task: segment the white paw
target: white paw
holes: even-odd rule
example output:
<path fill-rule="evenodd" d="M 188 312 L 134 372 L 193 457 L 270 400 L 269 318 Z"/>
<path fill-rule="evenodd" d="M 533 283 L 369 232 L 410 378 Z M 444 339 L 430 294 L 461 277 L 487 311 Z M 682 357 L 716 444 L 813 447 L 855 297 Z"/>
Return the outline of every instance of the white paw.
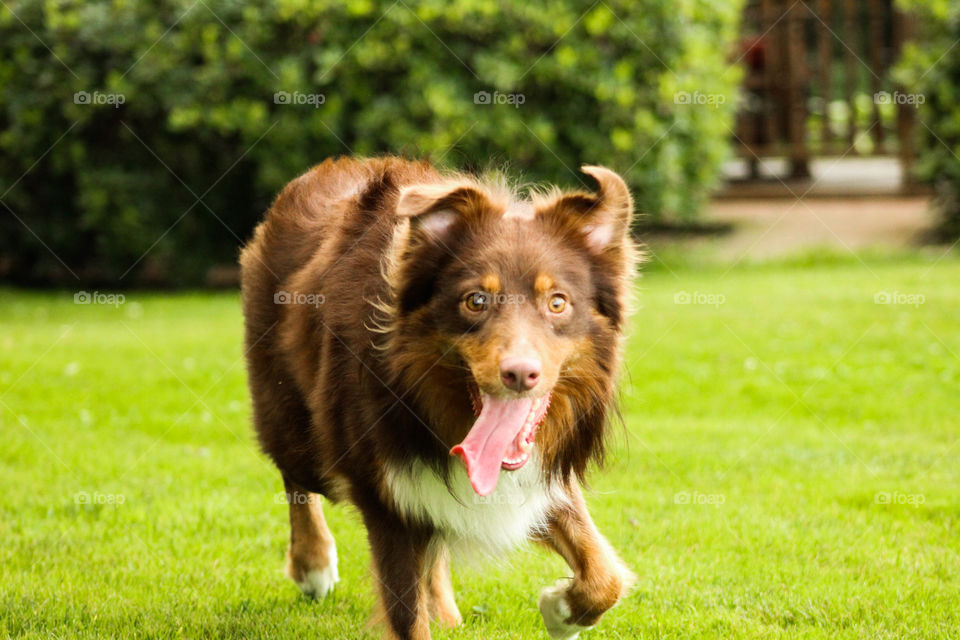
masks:
<path fill-rule="evenodd" d="M 330 550 L 330 562 L 324 569 L 312 570 L 305 575 L 305 579 L 296 583 L 306 597 L 317 599 L 322 599 L 332 591 L 339 579 L 336 550 L 336 546 L 332 546 Z"/>
<path fill-rule="evenodd" d="M 575 640 L 581 631 L 590 627 L 581 626 L 564 622 L 571 616 L 571 610 L 566 598 L 566 594 L 570 580 L 562 579 L 553 586 L 542 589 L 540 595 L 538 604 L 547 632 L 552 638 L 560 640 Z"/>

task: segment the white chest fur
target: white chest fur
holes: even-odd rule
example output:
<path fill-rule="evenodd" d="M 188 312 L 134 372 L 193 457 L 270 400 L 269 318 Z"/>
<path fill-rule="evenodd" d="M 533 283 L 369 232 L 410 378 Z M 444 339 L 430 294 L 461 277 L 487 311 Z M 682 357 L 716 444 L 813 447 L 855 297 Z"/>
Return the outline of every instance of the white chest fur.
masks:
<path fill-rule="evenodd" d="M 546 485 L 541 478 L 540 467 L 535 457 L 522 468 L 513 472 L 501 471 L 496 489 L 488 496 L 478 496 L 473 490 L 462 464 L 453 464 L 449 488 L 431 469 L 417 461 L 408 469 L 389 468 L 386 474 L 386 482 L 397 508 L 410 517 L 432 524 L 443 536 L 454 551 L 500 553 L 520 543 L 545 524 L 547 514 L 551 506 L 565 501 L 565 494 L 556 484 Z"/>

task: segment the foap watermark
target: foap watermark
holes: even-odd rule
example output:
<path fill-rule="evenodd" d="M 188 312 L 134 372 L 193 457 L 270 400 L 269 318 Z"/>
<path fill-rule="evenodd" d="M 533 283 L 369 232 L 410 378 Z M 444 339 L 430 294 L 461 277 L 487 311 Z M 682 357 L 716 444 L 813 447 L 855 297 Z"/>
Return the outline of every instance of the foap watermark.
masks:
<path fill-rule="evenodd" d="M 718 508 L 726 503 L 726 496 L 722 494 L 701 493 L 697 491 L 683 491 L 675 494 L 673 498 L 673 502 L 678 505 L 711 506 Z"/>
<path fill-rule="evenodd" d="M 716 293 L 679 291 L 674 294 L 674 303 L 680 305 L 705 305 L 717 308 L 725 303 L 726 299 L 724 294 Z"/>
<path fill-rule="evenodd" d="M 75 304 L 88 305 L 110 305 L 116 308 L 125 303 L 126 299 L 123 293 L 108 293 L 96 291 L 91 292 L 85 291 L 78 291 L 73 296 Z"/>
<path fill-rule="evenodd" d="M 106 93 L 98 91 L 89 92 L 85 91 L 79 91 L 73 94 L 73 103 L 80 105 L 92 105 L 96 106 L 107 105 L 117 108 L 126 102 L 125 94 L 119 93 Z"/>
<path fill-rule="evenodd" d="M 515 305 L 523 305 L 526 301 L 526 296 L 523 294 L 516 294 L 494 293 L 481 292 L 473 294 L 476 303 L 487 305 L 496 305 L 500 306 Z"/>
<path fill-rule="evenodd" d="M 896 491 L 892 492 L 878 492 L 874 498 L 874 502 L 879 505 L 908 505 L 917 508 L 924 504 L 926 500 L 924 494 L 907 494 Z"/>
<path fill-rule="evenodd" d="M 481 505 L 498 505 L 521 506 L 525 504 L 526 500 L 525 496 L 521 493 L 506 493 L 498 491 L 485 496 L 474 494 L 473 499 L 474 504 Z"/>
<path fill-rule="evenodd" d="M 298 91 L 291 92 L 283 91 L 274 92 L 273 100 L 275 104 L 282 105 L 308 105 L 314 108 L 318 108 L 325 103 L 325 95 L 321 93 L 305 93 Z"/>
<path fill-rule="evenodd" d="M 274 504 L 280 504 L 289 505 L 293 504 L 298 505 L 319 505 L 323 503 L 320 495 L 312 493 L 300 491 L 295 491 L 290 493 L 284 492 L 280 492 L 274 496 Z"/>
<path fill-rule="evenodd" d="M 489 92 L 487 91 L 477 91 L 473 97 L 474 103 L 478 105 L 510 105 L 519 108 L 526 101 L 524 93 L 502 93 L 498 91 Z"/>
<path fill-rule="evenodd" d="M 710 106 L 716 108 L 724 104 L 727 99 L 726 95 L 717 93 L 702 93 L 699 91 L 690 92 L 684 91 L 678 91 L 674 96 L 674 103 L 684 105 L 701 105 Z"/>
<path fill-rule="evenodd" d="M 102 505 L 117 506 L 125 503 L 125 495 L 121 494 L 116 494 L 93 492 L 81 491 L 74 494 L 74 502 L 78 505 Z"/>
<path fill-rule="evenodd" d="M 925 103 L 926 99 L 924 94 L 918 93 L 903 93 L 899 91 L 889 92 L 885 91 L 881 91 L 874 94 L 874 101 L 877 105 L 882 104 L 911 105 L 917 106 Z"/>
<path fill-rule="evenodd" d="M 925 303 L 925 296 L 920 293 L 907 293 L 896 291 L 879 291 L 874 294 L 874 303 L 884 305 L 903 305 L 912 306 L 916 308 Z"/>
<path fill-rule="evenodd" d="M 321 293 L 307 293 L 297 292 L 279 291 L 274 294 L 274 303 L 285 305 L 304 305 L 318 307 L 325 303 L 325 295 Z"/>

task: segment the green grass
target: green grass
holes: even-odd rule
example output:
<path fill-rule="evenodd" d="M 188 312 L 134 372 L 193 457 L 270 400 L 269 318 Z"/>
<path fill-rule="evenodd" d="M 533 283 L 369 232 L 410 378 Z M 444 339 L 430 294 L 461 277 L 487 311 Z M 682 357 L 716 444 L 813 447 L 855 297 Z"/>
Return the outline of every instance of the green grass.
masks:
<path fill-rule="evenodd" d="M 589 499 L 596 522 L 640 578 L 632 594 L 582 638 L 954 638 L 960 629 L 960 535 L 958 417 L 960 413 L 960 261 L 898 256 L 788 262 L 727 268 L 705 265 L 652 268 L 642 280 L 623 382 L 626 429 L 618 430 L 608 468 L 593 475 Z M 122 306 L 73 305 L 73 293 L 0 292 L 0 634 L 31 637 L 346 638 L 359 637 L 374 600 L 364 533 L 354 510 L 341 506 L 326 508 L 340 551 L 342 581 L 331 599 L 306 602 L 280 572 L 288 531 L 280 477 L 253 443 L 241 353 L 241 323 L 237 294 L 128 294 Z M 470 568 L 454 564 L 454 581 L 467 625 L 456 631 L 434 631 L 438 638 L 544 638 L 535 603 L 539 588 L 567 573 L 559 559 L 530 547 L 492 565 Z M 878 290 L 925 296 L 919 306 L 874 304 Z M 723 304 L 675 304 L 676 294 L 723 295 Z"/>

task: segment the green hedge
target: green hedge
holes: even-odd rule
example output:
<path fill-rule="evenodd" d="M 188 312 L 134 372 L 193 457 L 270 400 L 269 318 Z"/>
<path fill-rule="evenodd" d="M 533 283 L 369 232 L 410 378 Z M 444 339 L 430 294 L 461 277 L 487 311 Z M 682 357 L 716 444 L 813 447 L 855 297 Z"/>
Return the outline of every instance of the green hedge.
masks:
<path fill-rule="evenodd" d="M 729 67 L 740 3 L 691 0 L 564 2 L 441 0 L 376 4 L 368 0 L 331 1 L 123 0 L 8 0 L 9 10 L 0 9 L 0 195 L 0 267 L 0 274 L 19 280 L 76 282 L 61 261 L 81 280 L 125 284 L 198 282 L 211 264 L 232 264 L 241 243 L 282 184 L 329 155 L 403 153 L 458 167 L 506 166 L 530 180 L 577 184 L 580 163 L 603 163 L 626 172 L 641 209 L 655 220 L 696 216 L 724 158 L 739 71 Z"/>
<path fill-rule="evenodd" d="M 936 189 L 937 203 L 942 215 L 941 231 L 945 239 L 960 238 L 960 43 L 960 5 L 954 0 L 907 0 L 900 2 L 902 8 L 912 13 L 915 18 L 915 39 L 906 46 L 901 62 L 896 70 L 896 76 L 918 107 L 917 129 L 918 145 L 916 169 L 919 178 L 933 183 Z"/>

